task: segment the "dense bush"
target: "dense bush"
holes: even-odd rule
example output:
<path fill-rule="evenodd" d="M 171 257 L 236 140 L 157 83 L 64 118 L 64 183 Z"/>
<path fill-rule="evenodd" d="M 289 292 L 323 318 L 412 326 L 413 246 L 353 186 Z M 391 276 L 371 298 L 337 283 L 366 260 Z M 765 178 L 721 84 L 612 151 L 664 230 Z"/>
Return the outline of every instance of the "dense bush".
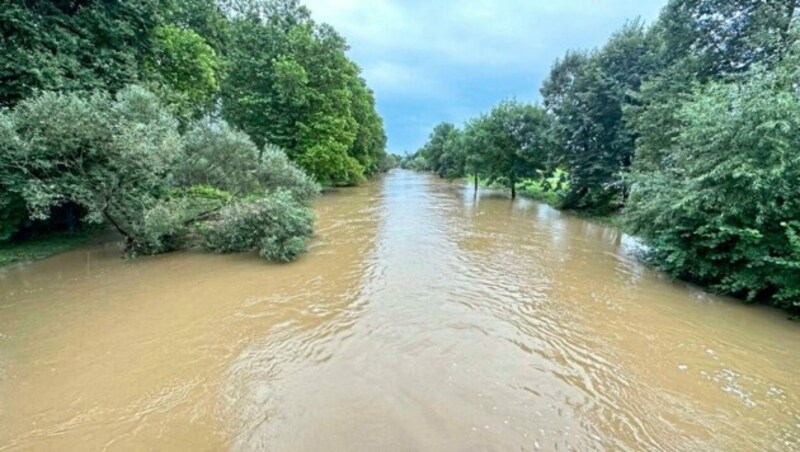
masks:
<path fill-rule="evenodd" d="M 259 190 L 258 180 L 254 176 L 258 162 L 258 149 L 245 133 L 233 129 L 224 122 L 215 122 L 208 120 L 203 120 L 194 124 L 184 136 L 184 156 L 175 168 L 175 178 L 179 186 L 188 187 L 199 185 L 212 186 L 238 195 L 249 194 Z"/>
<path fill-rule="evenodd" d="M 228 193 L 209 186 L 195 186 L 188 189 L 174 190 L 168 197 L 159 200 L 144 211 L 141 216 L 137 218 L 132 222 L 130 234 L 130 243 L 127 250 L 128 256 L 158 254 L 193 246 L 196 241 L 195 229 L 202 226 L 204 221 L 214 218 L 217 212 L 233 200 L 233 196 Z"/>
<path fill-rule="evenodd" d="M 205 238 L 206 247 L 218 253 L 242 252 L 257 249 L 260 255 L 269 260 L 280 262 L 291 261 L 306 250 L 308 237 L 312 234 L 313 216 L 309 209 L 297 205 L 292 194 L 284 190 L 280 190 L 262 199 L 251 201 L 239 201 L 223 208 L 216 219 L 201 230 Z"/>
<path fill-rule="evenodd" d="M 206 121 L 196 124 L 183 138 L 179 135 L 177 122 L 161 105 L 156 96 L 141 88 L 131 86 L 113 97 L 100 91 L 89 95 L 46 93 L 24 100 L 14 109 L 0 114 L 0 183 L 4 188 L 0 201 L 0 215 L 3 219 L 2 238 L 12 237 L 24 220 L 55 221 L 65 206 L 79 206 L 83 222 L 111 224 L 124 238 L 126 255 L 154 254 L 195 246 L 204 237 L 234 237 L 248 242 L 249 246 L 213 248 L 227 251 L 259 249 L 264 258 L 279 261 L 288 261 L 301 253 L 312 230 L 313 216 L 308 206 L 319 191 L 318 185 L 279 150 L 269 146 L 261 155 L 247 136 L 230 128 L 225 124 Z"/>
<path fill-rule="evenodd" d="M 256 173 L 257 180 L 262 188 L 269 190 L 276 190 L 281 189 L 289 191 L 297 201 L 307 204 L 320 193 L 320 186 L 303 170 L 289 159 L 284 151 L 268 144 L 264 149 Z"/>
<path fill-rule="evenodd" d="M 631 198 L 626 213 L 628 224 L 652 243 L 651 260 L 661 268 L 678 276 L 706 284 L 722 292 L 739 295 L 751 301 L 760 300 L 786 308 L 800 308 L 800 249 L 798 245 L 800 206 L 800 99 L 795 87 L 800 82 L 794 61 L 790 59 L 776 73 L 758 68 L 747 74 L 746 81 L 740 84 L 713 83 L 697 91 L 678 113 L 682 128 L 658 169 L 634 173 Z"/>
<path fill-rule="evenodd" d="M 170 169 L 182 153 L 176 122 L 159 104 L 155 96 L 140 88 L 131 86 L 114 97 L 100 91 L 86 96 L 48 92 L 23 100 L 13 111 L 0 114 L 4 131 L 0 137 L 0 182 L 6 189 L 6 196 L 17 197 L 25 203 L 31 220 L 48 220 L 58 206 L 72 203 L 86 210 L 84 220 L 93 223 L 107 221 L 128 237 L 131 219 L 137 217 L 167 188 L 167 177 Z"/>

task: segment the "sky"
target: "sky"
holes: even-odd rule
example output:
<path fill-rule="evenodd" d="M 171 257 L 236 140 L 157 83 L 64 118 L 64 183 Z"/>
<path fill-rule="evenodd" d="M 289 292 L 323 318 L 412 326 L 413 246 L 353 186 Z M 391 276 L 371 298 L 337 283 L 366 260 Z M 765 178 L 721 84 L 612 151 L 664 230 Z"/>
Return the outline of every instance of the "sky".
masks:
<path fill-rule="evenodd" d="M 389 141 L 388 150 L 400 154 L 413 152 L 423 145 L 435 125 L 443 121 L 461 125 L 468 119 L 489 110 L 502 99 L 513 99 L 536 102 L 539 98 L 539 88 L 555 60 L 570 49 L 592 49 L 603 45 L 610 35 L 627 21 L 639 17 L 649 23 L 655 19 L 667 0 L 304 0 L 316 21 L 330 24 L 348 40 L 351 58 L 362 68 L 362 75 L 375 92 L 378 110 L 384 120 Z"/>

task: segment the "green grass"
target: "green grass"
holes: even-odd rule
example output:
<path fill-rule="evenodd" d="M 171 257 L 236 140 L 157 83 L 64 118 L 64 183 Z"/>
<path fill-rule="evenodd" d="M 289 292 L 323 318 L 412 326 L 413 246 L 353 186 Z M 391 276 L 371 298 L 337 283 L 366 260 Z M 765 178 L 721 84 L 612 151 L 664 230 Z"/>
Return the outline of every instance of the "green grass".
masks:
<path fill-rule="evenodd" d="M 553 207 L 559 209 L 564 199 L 563 196 L 569 189 L 569 183 L 565 181 L 568 179 L 566 171 L 558 169 L 547 178 L 543 180 L 535 179 L 525 179 L 517 184 L 517 191 L 519 196 L 548 204 Z M 624 226 L 621 219 L 621 211 L 616 211 L 604 212 L 600 213 L 591 211 L 581 210 L 569 210 L 569 214 L 594 222 L 624 230 Z M 482 185 L 500 189 L 502 186 L 498 184 L 490 185 L 484 180 L 480 180 Z M 559 181 L 562 181 L 559 191 L 552 188 L 557 187 Z M 547 182 L 550 188 L 545 188 L 545 181 Z"/>
<path fill-rule="evenodd" d="M 559 190 L 554 189 L 558 184 L 559 180 L 567 180 L 565 171 L 558 169 L 545 179 L 541 180 L 533 179 L 525 179 L 521 182 L 517 184 L 517 190 L 519 195 L 527 198 L 546 203 L 554 207 L 559 207 L 563 200 L 563 194 L 569 189 L 568 182 L 562 182 Z M 550 188 L 545 188 L 545 182 L 547 182 Z"/>
<path fill-rule="evenodd" d="M 551 189 L 549 190 L 545 188 L 541 182 L 533 180 L 527 180 L 517 185 L 518 194 L 523 197 L 546 203 L 554 207 L 556 207 L 560 205 L 563 199 L 560 193 Z"/>
<path fill-rule="evenodd" d="M 10 243 L 0 243 L 0 266 L 6 266 L 15 263 L 44 259 L 48 257 L 68 251 L 86 243 L 98 234 L 97 230 L 93 229 L 72 234 L 62 233 L 57 233 L 22 242 Z"/>

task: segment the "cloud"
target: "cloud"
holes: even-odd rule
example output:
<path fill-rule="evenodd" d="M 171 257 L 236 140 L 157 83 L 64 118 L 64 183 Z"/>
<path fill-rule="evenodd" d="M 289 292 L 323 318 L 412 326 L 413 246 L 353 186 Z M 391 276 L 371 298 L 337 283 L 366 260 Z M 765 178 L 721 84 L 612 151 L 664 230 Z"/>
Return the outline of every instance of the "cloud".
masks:
<path fill-rule="evenodd" d="M 368 81 L 371 88 L 383 95 L 395 95 L 406 96 L 410 95 L 416 98 L 445 98 L 452 94 L 450 89 L 432 74 L 426 73 L 424 68 L 398 62 L 380 61 L 368 62 L 363 71 L 362 76 Z"/>
<path fill-rule="evenodd" d="M 478 112 L 486 110 L 503 98 L 516 97 L 527 100 L 536 100 L 539 85 L 555 59 L 571 48 L 592 48 L 602 45 L 611 33 L 630 19 L 641 17 L 646 20 L 653 20 L 667 0 L 324 0 L 304 0 L 316 20 L 332 24 L 349 42 L 353 59 L 363 68 L 364 77 L 376 93 L 379 109 L 384 117 L 392 149 L 412 150 L 421 145 L 428 135 L 419 131 L 420 127 L 431 127 L 441 119 L 459 123 Z"/>

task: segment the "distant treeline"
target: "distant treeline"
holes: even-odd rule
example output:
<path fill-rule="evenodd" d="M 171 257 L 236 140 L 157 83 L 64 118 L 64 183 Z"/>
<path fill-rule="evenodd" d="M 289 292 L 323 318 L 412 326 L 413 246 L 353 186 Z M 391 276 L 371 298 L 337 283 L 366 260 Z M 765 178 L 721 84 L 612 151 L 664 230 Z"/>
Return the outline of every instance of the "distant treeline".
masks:
<path fill-rule="evenodd" d="M 309 11 L 296 0 L 137 0 L 115 1 L 83 0 L 6 0 L 0 10 L 0 241 L 26 239 L 46 232 L 77 228 L 86 223 L 108 223 L 124 235 L 130 253 L 155 253 L 200 243 L 221 252 L 257 248 L 268 258 L 287 261 L 301 251 L 311 231 L 310 200 L 318 190 L 316 182 L 326 185 L 354 185 L 392 164 L 385 151 L 386 138 L 373 94 L 346 53 L 347 42 L 330 27 L 313 22 Z"/>
<path fill-rule="evenodd" d="M 671 274 L 750 301 L 760 301 L 792 310 L 800 308 L 800 51 L 797 19 L 800 9 L 797 0 L 671 0 L 655 23 L 648 26 L 639 21 L 627 23 L 601 48 L 590 51 L 570 51 L 556 62 L 541 88 L 542 105 L 506 101 L 460 128 L 446 123 L 436 127 L 426 145 L 401 163 L 406 167 L 433 171 L 446 178 L 472 177 L 502 184 L 514 191 L 521 180 L 533 180 L 558 194 L 557 207 L 601 214 L 619 211 L 627 228 L 650 242 L 649 261 Z"/>

